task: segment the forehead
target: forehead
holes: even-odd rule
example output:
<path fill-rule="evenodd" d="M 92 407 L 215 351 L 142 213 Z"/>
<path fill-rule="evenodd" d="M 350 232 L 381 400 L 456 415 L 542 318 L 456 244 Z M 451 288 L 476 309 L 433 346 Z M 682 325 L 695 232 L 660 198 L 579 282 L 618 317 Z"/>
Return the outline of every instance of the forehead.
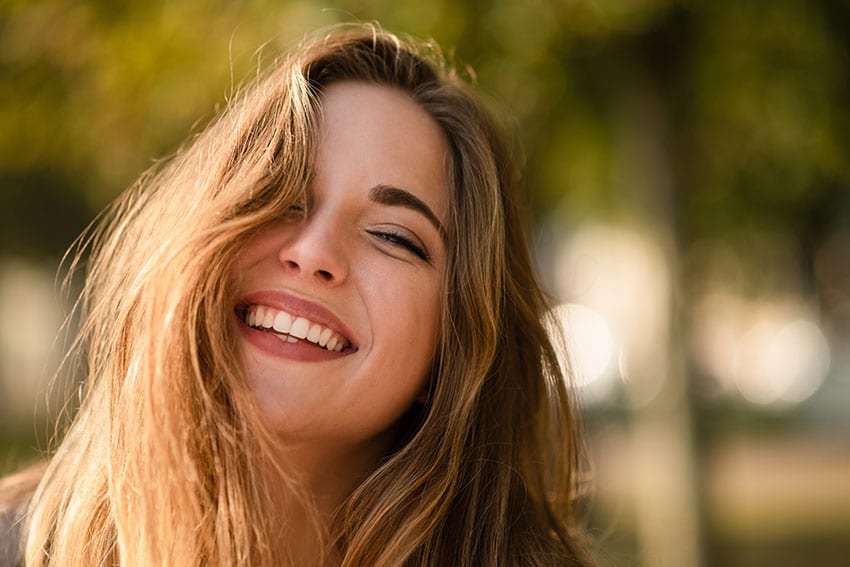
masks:
<path fill-rule="evenodd" d="M 360 82 L 347 81 L 331 84 L 322 94 L 317 171 L 324 178 L 369 187 L 381 184 L 397 186 L 413 193 L 428 204 L 442 221 L 446 220 L 448 201 L 448 147 L 443 129 L 420 105 L 404 92 L 397 88 Z"/>

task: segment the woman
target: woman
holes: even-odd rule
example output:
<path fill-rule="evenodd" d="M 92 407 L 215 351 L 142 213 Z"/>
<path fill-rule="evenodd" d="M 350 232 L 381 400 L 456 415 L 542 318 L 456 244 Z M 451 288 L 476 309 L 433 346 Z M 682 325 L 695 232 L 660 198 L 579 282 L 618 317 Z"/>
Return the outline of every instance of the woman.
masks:
<path fill-rule="evenodd" d="M 575 524 L 574 496 L 580 453 L 575 417 L 543 319 L 546 305 L 530 265 L 511 155 L 492 119 L 459 79 L 432 53 L 368 24 L 333 29 L 303 44 L 233 101 L 224 114 L 161 169 L 142 178 L 108 211 L 90 240 L 81 339 L 89 382 L 78 413 L 50 463 L 6 481 L 6 502 L 18 504 L 19 531 L 27 565 L 586 565 Z"/>

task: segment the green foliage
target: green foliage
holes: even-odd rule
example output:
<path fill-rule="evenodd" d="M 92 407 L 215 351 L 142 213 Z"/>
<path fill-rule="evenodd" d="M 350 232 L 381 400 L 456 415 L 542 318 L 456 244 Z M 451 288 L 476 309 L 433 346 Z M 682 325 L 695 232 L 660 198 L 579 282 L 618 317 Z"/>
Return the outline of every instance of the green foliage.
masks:
<path fill-rule="evenodd" d="M 245 2 L 40 0 L 9 2 L 0 11 L 0 194 L 3 254 L 56 257 L 85 222 L 155 160 L 167 156 L 191 133 L 209 120 L 241 80 L 313 28 L 339 21 L 377 19 L 390 29 L 436 39 L 460 65 L 469 65 L 502 114 L 514 116 L 528 166 L 527 177 L 537 211 L 560 206 L 574 215 L 664 215 L 690 239 L 749 223 L 787 225 L 806 230 L 798 212 L 810 211 L 832 224 L 849 215 L 847 209 L 822 206 L 848 185 L 848 117 L 847 13 L 827 1 L 784 0 L 770 3 L 574 0 L 391 2 L 387 0 L 339 0 L 335 2 L 250 0 Z"/>

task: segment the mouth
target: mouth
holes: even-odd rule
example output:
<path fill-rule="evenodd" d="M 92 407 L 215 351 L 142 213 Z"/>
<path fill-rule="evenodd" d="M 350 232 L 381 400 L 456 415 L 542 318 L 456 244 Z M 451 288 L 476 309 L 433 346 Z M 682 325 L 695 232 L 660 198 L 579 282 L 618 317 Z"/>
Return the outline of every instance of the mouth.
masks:
<path fill-rule="evenodd" d="M 357 350 L 349 339 L 336 330 L 321 323 L 270 306 L 259 304 L 249 304 L 236 307 L 236 314 L 247 326 L 275 337 L 285 343 L 309 343 L 320 349 L 341 353 L 347 351 L 352 352 Z"/>

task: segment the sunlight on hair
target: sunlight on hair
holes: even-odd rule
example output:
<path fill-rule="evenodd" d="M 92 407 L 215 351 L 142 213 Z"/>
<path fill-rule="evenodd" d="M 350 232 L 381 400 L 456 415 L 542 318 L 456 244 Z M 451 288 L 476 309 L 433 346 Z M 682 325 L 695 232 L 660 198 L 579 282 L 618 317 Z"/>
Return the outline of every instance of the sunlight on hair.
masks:
<path fill-rule="evenodd" d="M 575 376 L 575 385 L 581 388 L 588 401 L 598 401 L 609 396 L 615 383 L 617 342 L 609 324 L 601 314 L 587 306 L 576 304 L 561 304 L 552 309 L 552 313 L 559 325 L 565 340 L 567 352 L 559 352 L 562 367 L 568 368 L 567 360 L 571 361 Z"/>

